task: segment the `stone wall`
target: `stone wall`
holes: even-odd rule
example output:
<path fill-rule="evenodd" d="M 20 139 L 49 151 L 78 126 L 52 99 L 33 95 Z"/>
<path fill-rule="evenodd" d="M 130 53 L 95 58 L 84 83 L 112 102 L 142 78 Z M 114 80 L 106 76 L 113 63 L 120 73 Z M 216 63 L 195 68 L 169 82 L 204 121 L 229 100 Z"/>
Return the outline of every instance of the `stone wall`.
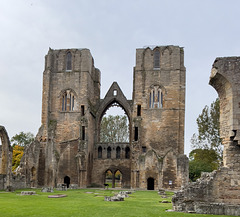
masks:
<path fill-rule="evenodd" d="M 179 211 L 203 213 L 212 214 L 240 215 L 240 199 L 239 195 L 240 191 L 240 150 L 239 141 L 240 115 L 239 111 L 240 93 L 239 89 L 240 83 L 240 57 L 228 57 L 226 58 L 217 58 L 214 62 L 210 78 L 210 84 L 217 90 L 220 100 L 220 134 L 224 145 L 223 160 L 223 167 L 219 168 L 218 170 L 211 173 L 204 173 L 196 183 L 191 183 L 180 191 L 176 193 L 173 199 L 173 206 L 174 210 Z"/>
<path fill-rule="evenodd" d="M 5 189 L 6 175 L 2 174 L 0 174 L 0 190 L 4 190 Z"/>

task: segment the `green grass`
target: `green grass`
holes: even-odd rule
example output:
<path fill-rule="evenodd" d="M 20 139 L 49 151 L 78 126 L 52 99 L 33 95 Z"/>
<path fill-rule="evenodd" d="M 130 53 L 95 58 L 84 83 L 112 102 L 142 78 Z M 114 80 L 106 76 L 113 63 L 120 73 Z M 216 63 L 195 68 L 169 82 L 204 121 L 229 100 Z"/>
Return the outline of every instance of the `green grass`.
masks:
<path fill-rule="evenodd" d="M 27 196 L 23 196 L 19 195 L 21 190 L 11 193 L 0 192 L 0 217 L 7 217 L 12 216 L 16 217 L 25 216 L 23 217 L 32 216 L 39 216 L 43 217 L 54 216 L 60 217 L 65 216 L 69 217 L 73 216 L 96 217 L 100 216 L 107 217 L 116 217 L 120 216 L 129 217 L 149 217 L 153 216 L 162 217 L 183 217 L 187 216 L 192 217 L 198 217 L 202 216 L 207 217 L 224 217 L 220 215 L 204 215 L 180 213 L 166 212 L 167 209 L 171 209 L 172 207 L 171 203 L 160 203 L 160 201 L 165 200 L 171 201 L 171 193 L 167 191 L 169 198 L 165 199 L 161 198 L 156 191 L 138 191 L 131 195 L 122 202 L 108 202 L 104 201 L 104 196 L 109 196 L 119 191 L 88 189 L 60 191 L 56 191 L 53 193 L 43 193 L 37 188 L 37 195 Z M 48 198 L 48 195 L 53 195 L 56 194 L 67 194 L 67 197 L 61 198 Z M 87 192 L 93 192 L 91 193 L 85 193 Z"/>

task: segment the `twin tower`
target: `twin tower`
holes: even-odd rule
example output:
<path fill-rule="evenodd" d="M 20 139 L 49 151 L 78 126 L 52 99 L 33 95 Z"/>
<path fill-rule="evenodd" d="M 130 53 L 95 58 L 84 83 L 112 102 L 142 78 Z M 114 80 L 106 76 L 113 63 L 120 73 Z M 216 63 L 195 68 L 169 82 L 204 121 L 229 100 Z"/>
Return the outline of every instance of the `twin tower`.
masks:
<path fill-rule="evenodd" d="M 134 67 L 132 100 L 127 99 L 116 82 L 112 84 L 104 99 L 100 99 L 100 71 L 94 65 L 93 57 L 88 49 L 65 49 L 57 50 L 49 49 L 48 53 L 45 58 L 45 69 L 43 73 L 42 110 L 42 124 L 35 140 L 25 152 L 21 165 L 21 170 L 26 176 L 28 186 L 51 186 L 56 187 L 64 183 L 69 187 L 74 188 L 93 186 L 103 187 L 108 173 L 112 173 L 112 188 L 116 185 L 115 181 L 116 173 L 121 174 L 120 188 L 150 189 L 169 188 L 178 189 L 188 181 L 188 160 L 184 153 L 185 88 L 184 48 L 176 46 L 157 46 L 153 48 L 149 47 L 136 50 L 136 66 Z M 107 109 L 116 104 L 124 110 L 129 119 L 129 142 L 121 143 L 101 143 L 100 138 L 100 132 L 101 120 Z"/>

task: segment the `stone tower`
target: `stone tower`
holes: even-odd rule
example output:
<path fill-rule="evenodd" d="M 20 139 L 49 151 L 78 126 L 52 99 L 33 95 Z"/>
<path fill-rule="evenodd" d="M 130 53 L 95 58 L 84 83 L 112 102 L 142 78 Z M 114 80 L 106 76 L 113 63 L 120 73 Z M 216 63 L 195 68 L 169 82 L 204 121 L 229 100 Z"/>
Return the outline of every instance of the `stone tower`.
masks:
<path fill-rule="evenodd" d="M 185 69 L 183 61 L 183 49 L 177 46 L 154 47 L 156 48 L 137 49 L 136 60 L 136 66 L 134 70 L 134 81 L 133 98 L 129 100 L 125 97 L 118 84 L 114 82 L 103 99 L 100 99 L 100 71 L 94 67 L 94 62 L 89 49 L 68 49 L 54 50 L 50 49 L 45 59 L 45 69 L 43 75 L 42 114 L 42 125 L 34 142 L 25 152 L 21 165 L 22 171 L 26 176 L 27 186 L 58 186 L 64 183 L 69 187 L 86 187 L 92 185 L 102 187 L 106 180 L 106 174 L 109 170 L 115 176 L 117 172 L 122 174 L 121 187 L 126 188 L 156 189 L 161 188 L 179 188 L 188 180 L 188 161 L 184 153 L 184 126 L 185 104 Z M 130 133 L 129 142 L 121 143 L 101 143 L 100 138 L 100 124 L 103 116 L 108 108 L 116 105 L 120 106 L 128 116 Z M 115 186 L 114 177 L 111 185 Z"/>
<path fill-rule="evenodd" d="M 133 147 L 135 147 L 133 161 L 132 174 L 133 186 L 143 188 L 154 189 L 159 188 L 180 187 L 183 183 L 187 181 L 187 159 L 184 155 L 184 129 L 185 107 L 185 78 L 184 55 L 183 48 L 176 46 L 163 46 L 152 49 L 148 48 L 144 49 L 137 49 L 136 58 L 136 65 L 134 69 L 133 98 L 133 112 L 132 116 L 133 122 Z"/>
<path fill-rule="evenodd" d="M 89 185 L 91 181 L 92 161 L 93 155 L 94 135 L 95 127 L 94 108 L 100 99 L 100 71 L 94 67 L 93 59 L 89 50 L 85 49 L 54 50 L 50 49 L 45 58 L 45 69 L 43 73 L 42 113 L 42 125 L 36 138 L 35 153 L 34 160 L 29 162 L 29 177 L 27 181 L 34 186 L 55 186 L 59 183 L 65 183 L 70 184 L 70 178 L 72 184 L 82 187 Z"/>

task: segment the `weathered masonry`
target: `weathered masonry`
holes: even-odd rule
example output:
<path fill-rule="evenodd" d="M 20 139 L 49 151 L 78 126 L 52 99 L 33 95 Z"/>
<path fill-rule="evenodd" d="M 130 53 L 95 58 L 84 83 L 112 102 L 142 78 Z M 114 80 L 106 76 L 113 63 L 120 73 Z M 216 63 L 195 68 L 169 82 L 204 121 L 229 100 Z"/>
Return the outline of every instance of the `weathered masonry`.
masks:
<path fill-rule="evenodd" d="M 239 137 L 240 133 L 240 88 L 239 90 L 240 82 L 240 57 L 227 57 L 225 58 L 217 58 L 214 63 L 212 69 L 209 83 L 215 88 L 218 93 L 220 100 L 220 133 L 224 147 L 223 158 L 223 166 L 216 171 L 203 174 L 201 178 L 195 183 L 191 183 L 181 191 L 177 193 L 173 199 L 173 206 L 176 211 L 193 211 L 199 213 L 210 214 L 231 215 L 240 216 L 240 199 L 239 195 L 240 189 L 240 141 Z"/>
<path fill-rule="evenodd" d="M 6 189 L 10 187 L 11 185 L 11 177 L 12 159 L 12 148 L 10 145 L 10 143 L 8 135 L 6 130 L 5 127 L 4 127 L 0 125 L 0 138 L 1 142 L 0 147 L 0 190 Z"/>
<path fill-rule="evenodd" d="M 42 124 L 34 142 L 26 151 L 21 162 L 20 173 L 25 174 L 28 186 L 57 186 L 64 183 L 73 188 L 92 186 L 103 186 L 106 180 L 106 172 L 110 171 L 114 175 L 118 172 L 122 174 L 121 187 L 126 188 L 154 189 L 163 188 L 179 188 L 188 181 L 188 160 L 184 153 L 185 88 L 184 48 L 176 46 L 157 46 L 153 48 L 136 49 L 136 64 L 134 68 L 133 93 L 131 101 L 127 99 L 116 82 L 112 84 L 104 99 L 100 99 L 100 72 L 94 65 L 93 57 L 88 49 L 65 49 L 57 50 L 49 49 L 45 59 L 45 69 L 43 73 L 42 110 Z M 100 138 L 100 124 L 103 116 L 110 107 L 117 104 L 124 110 L 129 119 L 129 142 L 121 143 L 101 143 Z M 114 177 L 112 182 L 113 188 L 115 184 Z"/>

